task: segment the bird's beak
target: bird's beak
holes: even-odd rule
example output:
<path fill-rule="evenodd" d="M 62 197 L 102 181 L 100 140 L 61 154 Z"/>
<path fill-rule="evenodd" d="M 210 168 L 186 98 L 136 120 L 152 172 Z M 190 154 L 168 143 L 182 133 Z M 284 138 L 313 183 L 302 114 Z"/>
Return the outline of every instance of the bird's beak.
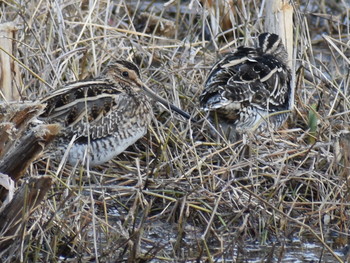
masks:
<path fill-rule="evenodd" d="M 182 116 L 187 119 L 189 119 L 192 121 L 194 121 L 188 113 L 180 109 L 174 105 L 170 103 L 169 102 L 158 95 L 152 90 L 144 84 L 142 86 L 146 94 L 147 95 L 153 99 L 159 102 L 165 106 L 166 107 L 176 112 Z"/>

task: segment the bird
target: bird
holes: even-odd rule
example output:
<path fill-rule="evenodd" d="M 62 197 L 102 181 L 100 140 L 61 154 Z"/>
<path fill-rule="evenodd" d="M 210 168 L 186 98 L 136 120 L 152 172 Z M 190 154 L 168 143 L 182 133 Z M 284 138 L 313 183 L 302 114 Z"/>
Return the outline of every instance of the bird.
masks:
<path fill-rule="evenodd" d="M 291 71 L 287 64 L 288 54 L 279 36 L 272 33 L 266 32 L 259 35 L 255 47 L 249 47 L 241 46 L 235 51 L 227 54 L 212 67 L 205 82 L 204 88 L 199 98 L 201 109 L 208 113 L 209 119 L 219 131 L 224 134 L 227 138 L 235 140 L 239 135 L 247 133 L 261 133 L 277 129 L 286 121 L 291 107 L 292 93 L 291 79 L 292 79 Z"/>
<path fill-rule="evenodd" d="M 82 80 L 67 84 L 41 99 L 40 103 L 47 104 L 39 119 L 48 123 L 57 123 L 61 125 L 61 132 L 51 146 L 49 150 L 57 160 L 68 150 L 68 164 L 75 165 L 87 157 L 87 163 L 90 168 L 107 162 L 124 151 L 128 147 L 145 135 L 152 116 L 152 99 L 160 102 L 188 119 L 190 118 L 189 114 L 181 110 L 156 94 L 142 82 L 139 69 L 134 63 L 124 60 L 119 60 L 107 67 L 98 78 Z"/>

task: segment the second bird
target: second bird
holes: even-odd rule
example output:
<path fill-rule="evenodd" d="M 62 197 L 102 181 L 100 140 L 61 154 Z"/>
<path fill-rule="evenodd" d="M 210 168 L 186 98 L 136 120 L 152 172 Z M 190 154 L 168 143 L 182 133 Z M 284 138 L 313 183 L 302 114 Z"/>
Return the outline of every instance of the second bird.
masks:
<path fill-rule="evenodd" d="M 256 48 L 240 47 L 234 52 L 227 55 L 213 66 L 205 83 L 204 91 L 200 97 L 200 102 L 201 106 L 204 110 L 209 112 L 210 119 L 222 133 L 231 139 L 237 137 L 237 134 L 241 134 L 247 132 L 263 132 L 272 129 L 278 129 L 288 117 L 288 111 L 291 106 L 291 72 L 286 63 L 288 56 L 280 37 L 278 35 L 269 33 L 263 33 L 258 36 Z"/>

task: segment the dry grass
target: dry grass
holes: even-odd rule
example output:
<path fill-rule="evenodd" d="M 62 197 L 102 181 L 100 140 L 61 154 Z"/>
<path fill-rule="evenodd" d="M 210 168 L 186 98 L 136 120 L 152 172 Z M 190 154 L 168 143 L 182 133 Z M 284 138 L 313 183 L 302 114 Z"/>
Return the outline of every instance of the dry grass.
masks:
<path fill-rule="evenodd" d="M 90 171 L 82 167 L 61 166 L 42 160 L 33 165 L 26 176 L 49 175 L 55 179 L 55 185 L 40 208 L 30 218 L 26 218 L 12 245 L 0 254 L 3 262 L 128 262 L 167 261 L 172 262 L 230 260 L 243 261 L 248 258 L 247 244 L 255 243 L 283 245 L 293 238 L 311 234 L 325 249 L 324 253 L 335 261 L 342 261 L 326 243 L 329 234 L 338 233 L 337 246 L 344 247 L 348 242 L 350 197 L 349 184 L 350 149 L 349 126 L 350 40 L 349 7 L 342 1 L 303 1 L 295 6 L 296 88 L 295 108 L 288 122 L 281 131 L 263 135 L 247 135 L 243 141 L 231 143 L 211 135 L 209 126 L 198 106 L 198 98 L 208 70 L 223 49 L 235 47 L 244 43 L 251 44 L 251 38 L 262 31 L 263 20 L 261 2 L 257 0 L 241 0 L 230 15 L 235 25 L 223 34 L 221 28 L 212 21 L 209 14 L 192 1 L 192 9 L 188 9 L 189 2 L 174 1 L 162 11 L 162 1 L 106 1 L 4 1 L 0 3 L 2 22 L 15 20 L 19 26 L 16 58 L 41 77 L 48 85 L 22 67 L 23 99 L 32 100 L 43 96 L 64 83 L 97 75 L 106 64 L 120 58 L 132 60 L 141 66 L 144 81 L 161 95 L 203 121 L 193 124 L 158 105 L 154 106 L 155 118 L 147 136 L 109 163 Z M 262 260 L 283 258 L 283 251 L 272 247 Z"/>

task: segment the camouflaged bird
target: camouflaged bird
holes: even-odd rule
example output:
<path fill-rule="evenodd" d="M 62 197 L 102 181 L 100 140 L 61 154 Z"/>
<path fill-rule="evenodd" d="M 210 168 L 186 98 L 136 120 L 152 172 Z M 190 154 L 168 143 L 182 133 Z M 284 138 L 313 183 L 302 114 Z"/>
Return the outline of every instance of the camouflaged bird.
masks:
<path fill-rule="evenodd" d="M 209 112 L 210 120 L 214 123 L 218 123 L 221 131 L 230 138 L 248 131 L 258 133 L 267 131 L 270 129 L 278 129 L 288 117 L 288 111 L 291 106 L 291 72 L 287 65 L 288 55 L 280 38 L 277 34 L 263 33 L 259 35 L 256 48 L 240 47 L 234 52 L 228 54 L 214 65 L 211 70 L 205 83 L 204 90 L 200 97 L 200 105 L 204 110 Z"/>
<path fill-rule="evenodd" d="M 190 116 L 169 103 L 157 95 L 142 83 L 138 67 L 129 61 L 118 61 L 113 65 L 108 66 L 100 78 L 75 82 L 55 91 L 40 102 L 47 104 L 44 113 L 39 117 L 46 122 L 62 124 L 62 132 L 52 145 L 51 149 L 56 157 L 62 157 L 71 143 L 67 159 L 70 164 L 74 165 L 87 157 L 89 167 L 104 163 L 121 153 L 129 146 L 133 144 L 146 133 L 152 116 L 151 97 L 187 118 Z"/>

